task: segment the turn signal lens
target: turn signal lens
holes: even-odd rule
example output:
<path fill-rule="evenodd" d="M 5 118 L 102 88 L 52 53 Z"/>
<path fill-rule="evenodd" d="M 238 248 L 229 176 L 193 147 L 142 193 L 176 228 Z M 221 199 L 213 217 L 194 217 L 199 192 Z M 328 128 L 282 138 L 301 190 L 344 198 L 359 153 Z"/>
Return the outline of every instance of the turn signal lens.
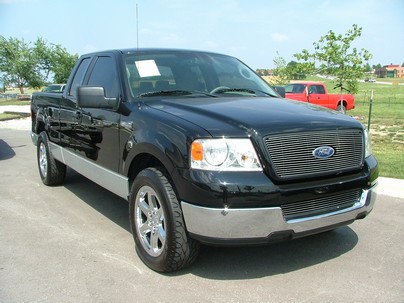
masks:
<path fill-rule="evenodd" d="M 195 161 L 202 161 L 203 159 L 203 147 L 202 143 L 198 142 L 199 141 L 194 141 L 192 144 L 191 148 L 192 158 Z"/>

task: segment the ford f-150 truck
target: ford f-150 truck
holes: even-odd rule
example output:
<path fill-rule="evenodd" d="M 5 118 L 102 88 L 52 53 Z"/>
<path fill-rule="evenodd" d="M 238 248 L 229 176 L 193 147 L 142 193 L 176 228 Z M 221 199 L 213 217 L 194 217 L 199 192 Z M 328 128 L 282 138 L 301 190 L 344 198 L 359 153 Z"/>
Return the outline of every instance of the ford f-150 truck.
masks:
<path fill-rule="evenodd" d="M 40 178 L 45 185 L 57 185 L 64 181 L 68 166 L 119 196 L 129 200 L 129 219 L 137 253 L 146 265 L 154 270 L 164 272 L 177 270 L 191 264 L 197 257 L 201 243 L 221 245 L 263 244 L 275 241 L 287 240 L 334 229 L 367 216 L 373 207 L 376 195 L 372 190 L 377 184 L 378 164 L 371 152 L 369 139 L 363 126 L 351 117 L 314 105 L 281 98 L 271 87 L 248 67 L 236 58 L 214 53 L 180 50 L 156 49 L 128 49 L 93 53 L 80 57 L 73 70 L 62 94 L 41 92 L 33 94 L 31 107 L 32 125 L 32 139 L 37 148 L 37 158 Z"/>
<path fill-rule="evenodd" d="M 350 94 L 332 94 L 328 93 L 326 86 L 322 83 L 318 82 L 300 82 L 296 83 L 292 83 L 285 86 L 285 97 L 291 99 L 310 103 L 322 106 L 345 113 L 346 111 L 354 108 L 354 96 Z"/>

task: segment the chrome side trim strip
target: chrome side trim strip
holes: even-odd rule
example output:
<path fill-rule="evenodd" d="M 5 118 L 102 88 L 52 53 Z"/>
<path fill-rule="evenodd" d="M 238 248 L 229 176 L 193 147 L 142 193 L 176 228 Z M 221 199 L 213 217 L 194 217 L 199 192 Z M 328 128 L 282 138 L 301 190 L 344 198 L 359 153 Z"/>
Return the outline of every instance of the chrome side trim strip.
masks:
<path fill-rule="evenodd" d="M 82 175 L 108 190 L 121 197 L 127 200 L 129 195 L 129 185 L 128 178 L 124 176 L 112 171 L 105 168 L 95 163 L 83 158 L 68 150 L 54 143 L 50 142 L 51 152 L 54 158 L 70 167 Z"/>

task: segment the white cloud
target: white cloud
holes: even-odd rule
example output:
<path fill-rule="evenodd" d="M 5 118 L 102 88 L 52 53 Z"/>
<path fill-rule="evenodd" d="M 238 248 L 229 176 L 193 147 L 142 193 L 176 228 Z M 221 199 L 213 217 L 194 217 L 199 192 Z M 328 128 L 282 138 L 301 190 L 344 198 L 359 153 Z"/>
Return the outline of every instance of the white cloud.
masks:
<path fill-rule="evenodd" d="M 288 36 L 284 35 L 286 34 L 277 33 L 273 33 L 269 36 L 271 36 L 272 41 L 277 42 L 285 42 L 289 40 Z"/>

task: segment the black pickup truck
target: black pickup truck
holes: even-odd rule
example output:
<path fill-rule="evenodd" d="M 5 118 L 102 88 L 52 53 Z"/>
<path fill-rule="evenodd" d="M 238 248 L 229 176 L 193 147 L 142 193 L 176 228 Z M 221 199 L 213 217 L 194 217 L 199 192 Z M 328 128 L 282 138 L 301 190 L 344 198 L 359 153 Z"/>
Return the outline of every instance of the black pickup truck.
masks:
<path fill-rule="evenodd" d="M 372 210 L 376 196 L 372 189 L 377 185 L 378 165 L 371 151 L 367 132 L 361 124 L 349 116 L 310 104 L 284 99 L 248 67 L 234 57 L 207 52 L 161 49 L 130 49 L 99 52 L 82 56 L 76 64 L 62 94 L 41 92 L 32 96 L 32 139 L 37 148 L 37 157 L 40 177 L 45 185 L 57 185 L 64 181 L 68 166 L 121 197 L 129 200 L 129 218 L 137 253 L 147 266 L 157 271 L 167 272 L 177 270 L 189 265 L 196 259 L 201 243 L 219 245 L 265 244 L 274 241 L 287 240 L 330 230 L 363 218 Z"/>

